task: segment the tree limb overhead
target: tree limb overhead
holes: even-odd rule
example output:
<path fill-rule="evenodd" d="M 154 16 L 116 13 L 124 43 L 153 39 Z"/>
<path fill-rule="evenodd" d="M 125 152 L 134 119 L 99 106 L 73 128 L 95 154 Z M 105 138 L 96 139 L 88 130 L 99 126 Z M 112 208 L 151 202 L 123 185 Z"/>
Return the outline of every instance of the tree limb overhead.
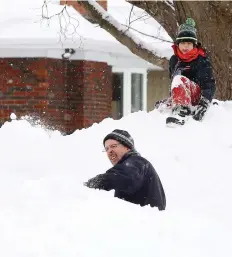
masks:
<path fill-rule="evenodd" d="M 77 0 L 79 4 L 83 6 L 87 11 L 91 13 L 91 17 L 98 23 L 100 27 L 104 29 L 114 37 L 121 43 L 125 46 L 134 54 L 145 60 L 152 64 L 159 66 L 165 69 L 167 69 L 168 65 L 168 61 L 167 58 L 162 58 L 156 55 L 156 53 L 150 50 L 145 47 L 143 42 L 138 42 L 138 40 L 135 41 L 134 37 L 131 33 L 126 27 L 122 30 L 118 29 L 121 25 L 115 20 L 111 22 L 113 18 L 109 16 L 109 14 L 103 9 L 102 8 L 101 12 L 89 1 L 88 0 L 84 1 L 79 1 Z M 103 17 L 102 12 L 105 12 Z M 99 5 L 96 3 L 95 1 L 95 5 Z M 101 8 L 100 5 L 99 8 Z"/>

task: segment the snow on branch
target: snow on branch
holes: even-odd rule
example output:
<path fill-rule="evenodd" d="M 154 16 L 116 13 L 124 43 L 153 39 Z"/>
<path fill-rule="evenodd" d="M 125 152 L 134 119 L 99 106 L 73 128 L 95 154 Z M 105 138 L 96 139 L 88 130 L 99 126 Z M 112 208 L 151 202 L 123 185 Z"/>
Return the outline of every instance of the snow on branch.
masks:
<path fill-rule="evenodd" d="M 143 59 L 153 64 L 164 68 L 168 68 L 168 61 L 166 58 L 158 56 L 157 52 L 152 47 L 152 46 L 142 41 L 132 33 L 128 29 L 128 28 L 122 25 L 116 20 L 96 2 L 92 0 L 81 1 L 77 0 L 77 2 L 85 8 L 90 14 L 93 19 L 98 23 L 100 27 L 104 29 L 130 50 L 133 53 Z"/>

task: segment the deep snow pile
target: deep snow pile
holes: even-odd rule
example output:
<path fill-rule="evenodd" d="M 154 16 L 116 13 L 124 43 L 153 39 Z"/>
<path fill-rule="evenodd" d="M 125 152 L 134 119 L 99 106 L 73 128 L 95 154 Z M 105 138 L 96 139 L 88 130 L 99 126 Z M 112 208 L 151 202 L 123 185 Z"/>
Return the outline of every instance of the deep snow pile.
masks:
<path fill-rule="evenodd" d="M 103 257 L 155 257 L 208 257 L 231 256 L 232 252 L 230 244 L 232 239 L 232 207 L 230 206 L 232 173 L 232 102 L 220 102 L 220 105 L 211 107 L 202 123 L 191 120 L 183 127 L 175 129 L 165 127 L 166 114 L 161 114 L 155 110 L 149 113 L 141 112 L 135 113 L 116 121 L 107 119 L 87 129 L 80 130 L 69 136 L 61 136 L 59 132 L 50 132 L 38 127 L 33 127 L 25 120 L 15 120 L 4 124 L 0 130 L 0 153 L 1 159 L 0 182 L 0 244 L 0 255 L 6 257 Z M 142 208 L 113 197 L 113 191 L 106 192 L 83 187 L 83 182 L 95 175 L 103 172 L 111 166 L 103 150 L 102 140 L 104 136 L 116 128 L 127 129 L 134 138 L 137 150 L 153 163 L 163 183 L 167 198 L 167 208 L 164 212 L 148 207 Z"/>

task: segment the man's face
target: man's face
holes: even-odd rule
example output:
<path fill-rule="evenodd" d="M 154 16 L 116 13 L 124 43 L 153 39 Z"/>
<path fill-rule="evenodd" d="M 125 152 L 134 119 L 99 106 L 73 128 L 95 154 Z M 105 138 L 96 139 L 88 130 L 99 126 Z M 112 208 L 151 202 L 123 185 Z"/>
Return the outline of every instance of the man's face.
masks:
<path fill-rule="evenodd" d="M 194 48 L 194 46 L 192 42 L 180 42 L 178 48 L 179 46 L 180 51 L 184 54 L 188 53 L 190 51 Z"/>
<path fill-rule="evenodd" d="M 109 159 L 113 165 L 117 164 L 119 161 L 130 149 L 121 144 L 117 141 L 112 139 L 109 139 L 105 141 L 105 149 L 107 153 L 107 155 Z"/>

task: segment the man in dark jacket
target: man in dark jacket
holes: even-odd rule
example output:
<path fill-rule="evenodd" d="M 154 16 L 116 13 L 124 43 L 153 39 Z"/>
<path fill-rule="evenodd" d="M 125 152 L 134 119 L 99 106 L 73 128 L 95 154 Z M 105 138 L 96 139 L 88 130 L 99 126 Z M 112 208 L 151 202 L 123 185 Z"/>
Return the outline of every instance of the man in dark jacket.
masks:
<path fill-rule="evenodd" d="M 127 131 L 116 129 L 109 134 L 104 138 L 103 143 L 109 159 L 114 166 L 104 173 L 92 178 L 85 183 L 86 186 L 90 188 L 101 189 L 108 191 L 114 189 L 116 194 L 114 196 L 129 202 L 143 206 L 148 205 L 152 207 L 158 207 L 159 210 L 165 210 L 166 204 L 166 199 L 163 187 L 159 177 L 151 163 L 144 158 L 140 156 L 134 147 L 134 141 L 131 136 Z"/>
<path fill-rule="evenodd" d="M 214 96 L 216 87 L 211 64 L 209 58 L 199 42 L 197 42 L 197 37 L 194 19 L 188 18 L 185 23 L 180 26 L 175 43 L 172 47 L 174 51 L 174 55 L 170 58 L 169 65 L 169 70 L 171 82 L 171 91 L 170 89 L 171 96 L 167 102 L 168 104 L 172 106 L 172 116 L 167 118 L 166 123 L 175 123 L 183 125 L 190 114 L 192 114 L 194 119 L 198 121 L 202 120 Z"/>

